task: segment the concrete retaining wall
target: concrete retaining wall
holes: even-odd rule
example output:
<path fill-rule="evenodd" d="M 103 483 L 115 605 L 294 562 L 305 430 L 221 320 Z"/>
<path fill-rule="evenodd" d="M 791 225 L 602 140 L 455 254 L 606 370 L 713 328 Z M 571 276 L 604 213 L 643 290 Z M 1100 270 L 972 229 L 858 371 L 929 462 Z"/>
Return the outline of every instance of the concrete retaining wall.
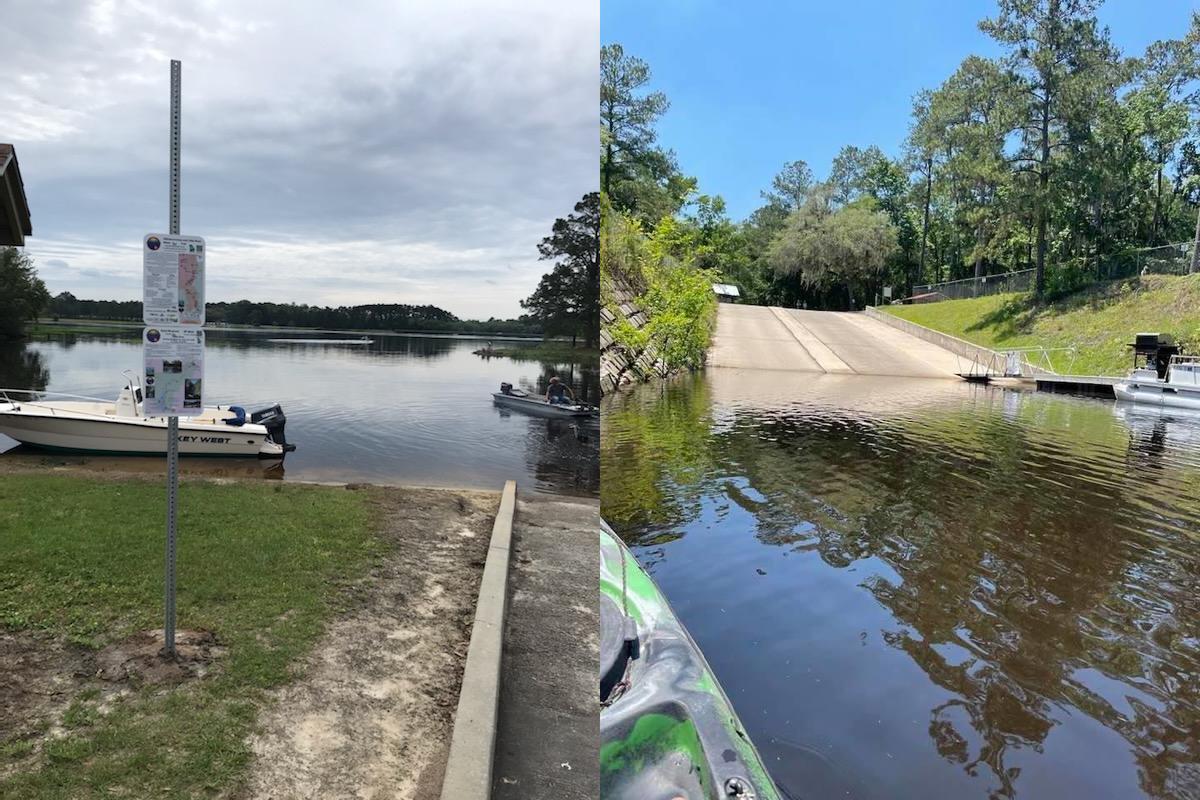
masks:
<path fill-rule="evenodd" d="M 892 327 L 938 346 L 993 372 L 1004 375 L 1006 357 L 1000 353 L 878 310 L 873 307 L 866 307 L 863 312 L 868 316 Z M 964 370 L 969 368 L 969 363 L 963 365 Z"/>

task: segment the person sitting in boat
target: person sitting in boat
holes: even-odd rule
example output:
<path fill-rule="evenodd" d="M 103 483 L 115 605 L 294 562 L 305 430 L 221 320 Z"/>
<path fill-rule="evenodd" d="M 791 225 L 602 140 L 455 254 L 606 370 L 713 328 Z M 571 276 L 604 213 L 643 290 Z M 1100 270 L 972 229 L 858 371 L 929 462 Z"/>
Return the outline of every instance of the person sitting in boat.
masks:
<path fill-rule="evenodd" d="M 565 384 L 561 382 L 557 376 L 551 376 L 545 398 L 549 404 L 568 404 L 568 396 L 570 399 L 570 403 L 574 402 L 573 392 Z"/>

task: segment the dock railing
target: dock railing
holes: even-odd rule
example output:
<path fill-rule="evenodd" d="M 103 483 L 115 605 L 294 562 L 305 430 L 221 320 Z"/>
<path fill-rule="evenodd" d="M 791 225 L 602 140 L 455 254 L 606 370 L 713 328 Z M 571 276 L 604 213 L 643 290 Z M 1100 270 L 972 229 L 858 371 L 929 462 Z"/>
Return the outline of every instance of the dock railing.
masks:
<path fill-rule="evenodd" d="M 1071 371 L 1077 356 L 1077 350 L 1073 347 L 1053 347 L 1035 346 L 1022 348 L 1011 348 L 1000 351 L 991 351 L 980 347 L 971 354 L 957 353 L 960 368 L 959 374 L 965 377 L 976 378 L 1004 377 L 1015 378 L 1028 378 L 1043 375 L 1058 375 L 1052 359 L 1051 353 L 1065 353 L 1070 357 L 1066 367 L 1067 374 Z"/>

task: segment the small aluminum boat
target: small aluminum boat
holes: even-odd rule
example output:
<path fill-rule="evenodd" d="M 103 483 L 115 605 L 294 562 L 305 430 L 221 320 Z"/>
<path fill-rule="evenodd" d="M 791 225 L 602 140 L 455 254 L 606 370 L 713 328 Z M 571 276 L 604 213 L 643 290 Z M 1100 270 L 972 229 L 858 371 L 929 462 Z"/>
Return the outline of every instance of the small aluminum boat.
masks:
<path fill-rule="evenodd" d="M 48 450 L 110 455 L 166 455 L 168 418 L 143 416 L 142 389 L 135 376 L 126 371 L 126 384 L 115 401 L 72 395 L 0 388 L 0 432 L 25 445 Z M 280 407 L 276 405 L 248 415 L 238 406 L 205 407 L 201 415 L 179 418 L 179 454 L 191 456 L 281 458 L 296 447 L 286 442 L 284 431 L 286 419 Z M 64 399 L 44 399 L 48 395 Z"/>
<path fill-rule="evenodd" d="M 1134 369 L 1125 380 L 1114 385 L 1114 392 L 1119 400 L 1146 405 L 1200 410 L 1200 356 L 1172 355 L 1168 364 L 1165 376 L 1160 379 L 1157 370 L 1148 367 Z"/>
<path fill-rule="evenodd" d="M 493 393 L 494 403 L 497 405 L 518 410 L 532 415 L 555 418 L 580 418 L 598 415 L 598 409 L 593 406 L 578 403 L 570 404 L 551 404 L 542 397 L 535 396 L 506 382 L 501 384 L 501 391 Z"/>

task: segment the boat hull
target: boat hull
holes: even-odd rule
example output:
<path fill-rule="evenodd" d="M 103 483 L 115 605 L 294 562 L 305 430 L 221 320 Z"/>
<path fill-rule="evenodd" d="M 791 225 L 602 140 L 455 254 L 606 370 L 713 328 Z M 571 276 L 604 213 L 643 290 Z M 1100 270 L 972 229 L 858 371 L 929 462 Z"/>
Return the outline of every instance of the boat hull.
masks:
<path fill-rule="evenodd" d="M 600 796 L 612 800 L 640 800 L 644 798 L 704 798 L 743 797 L 758 800 L 780 800 L 780 794 L 706 660 L 648 574 L 605 523 L 601 522 L 600 608 L 601 628 Z"/>
<path fill-rule="evenodd" d="M 585 418 L 592 415 L 592 411 L 586 407 L 557 405 L 550 404 L 538 398 L 509 395 L 497 392 L 493 394 L 495 404 L 501 406 L 518 410 L 532 415 L 555 418 Z"/>
<path fill-rule="evenodd" d="M 1200 387 L 1182 386 L 1172 386 L 1163 382 L 1123 381 L 1112 386 L 1118 400 L 1152 406 L 1200 410 Z"/>
<path fill-rule="evenodd" d="M 26 445 L 48 450 L 113 455 L 165 455 L 167 447 L 167 424 L 165 419 L 90 419 L 20 413 L 11 404 L 7 410 L 0 405 L 0 432 Z M 251 457 L 277 458 L 283 456 L 283 448 L 271 441 L 263 426 L 241 426 L 190 425 L 182 417 L 179 424 L 179 454 L 189 456 Z"/>

